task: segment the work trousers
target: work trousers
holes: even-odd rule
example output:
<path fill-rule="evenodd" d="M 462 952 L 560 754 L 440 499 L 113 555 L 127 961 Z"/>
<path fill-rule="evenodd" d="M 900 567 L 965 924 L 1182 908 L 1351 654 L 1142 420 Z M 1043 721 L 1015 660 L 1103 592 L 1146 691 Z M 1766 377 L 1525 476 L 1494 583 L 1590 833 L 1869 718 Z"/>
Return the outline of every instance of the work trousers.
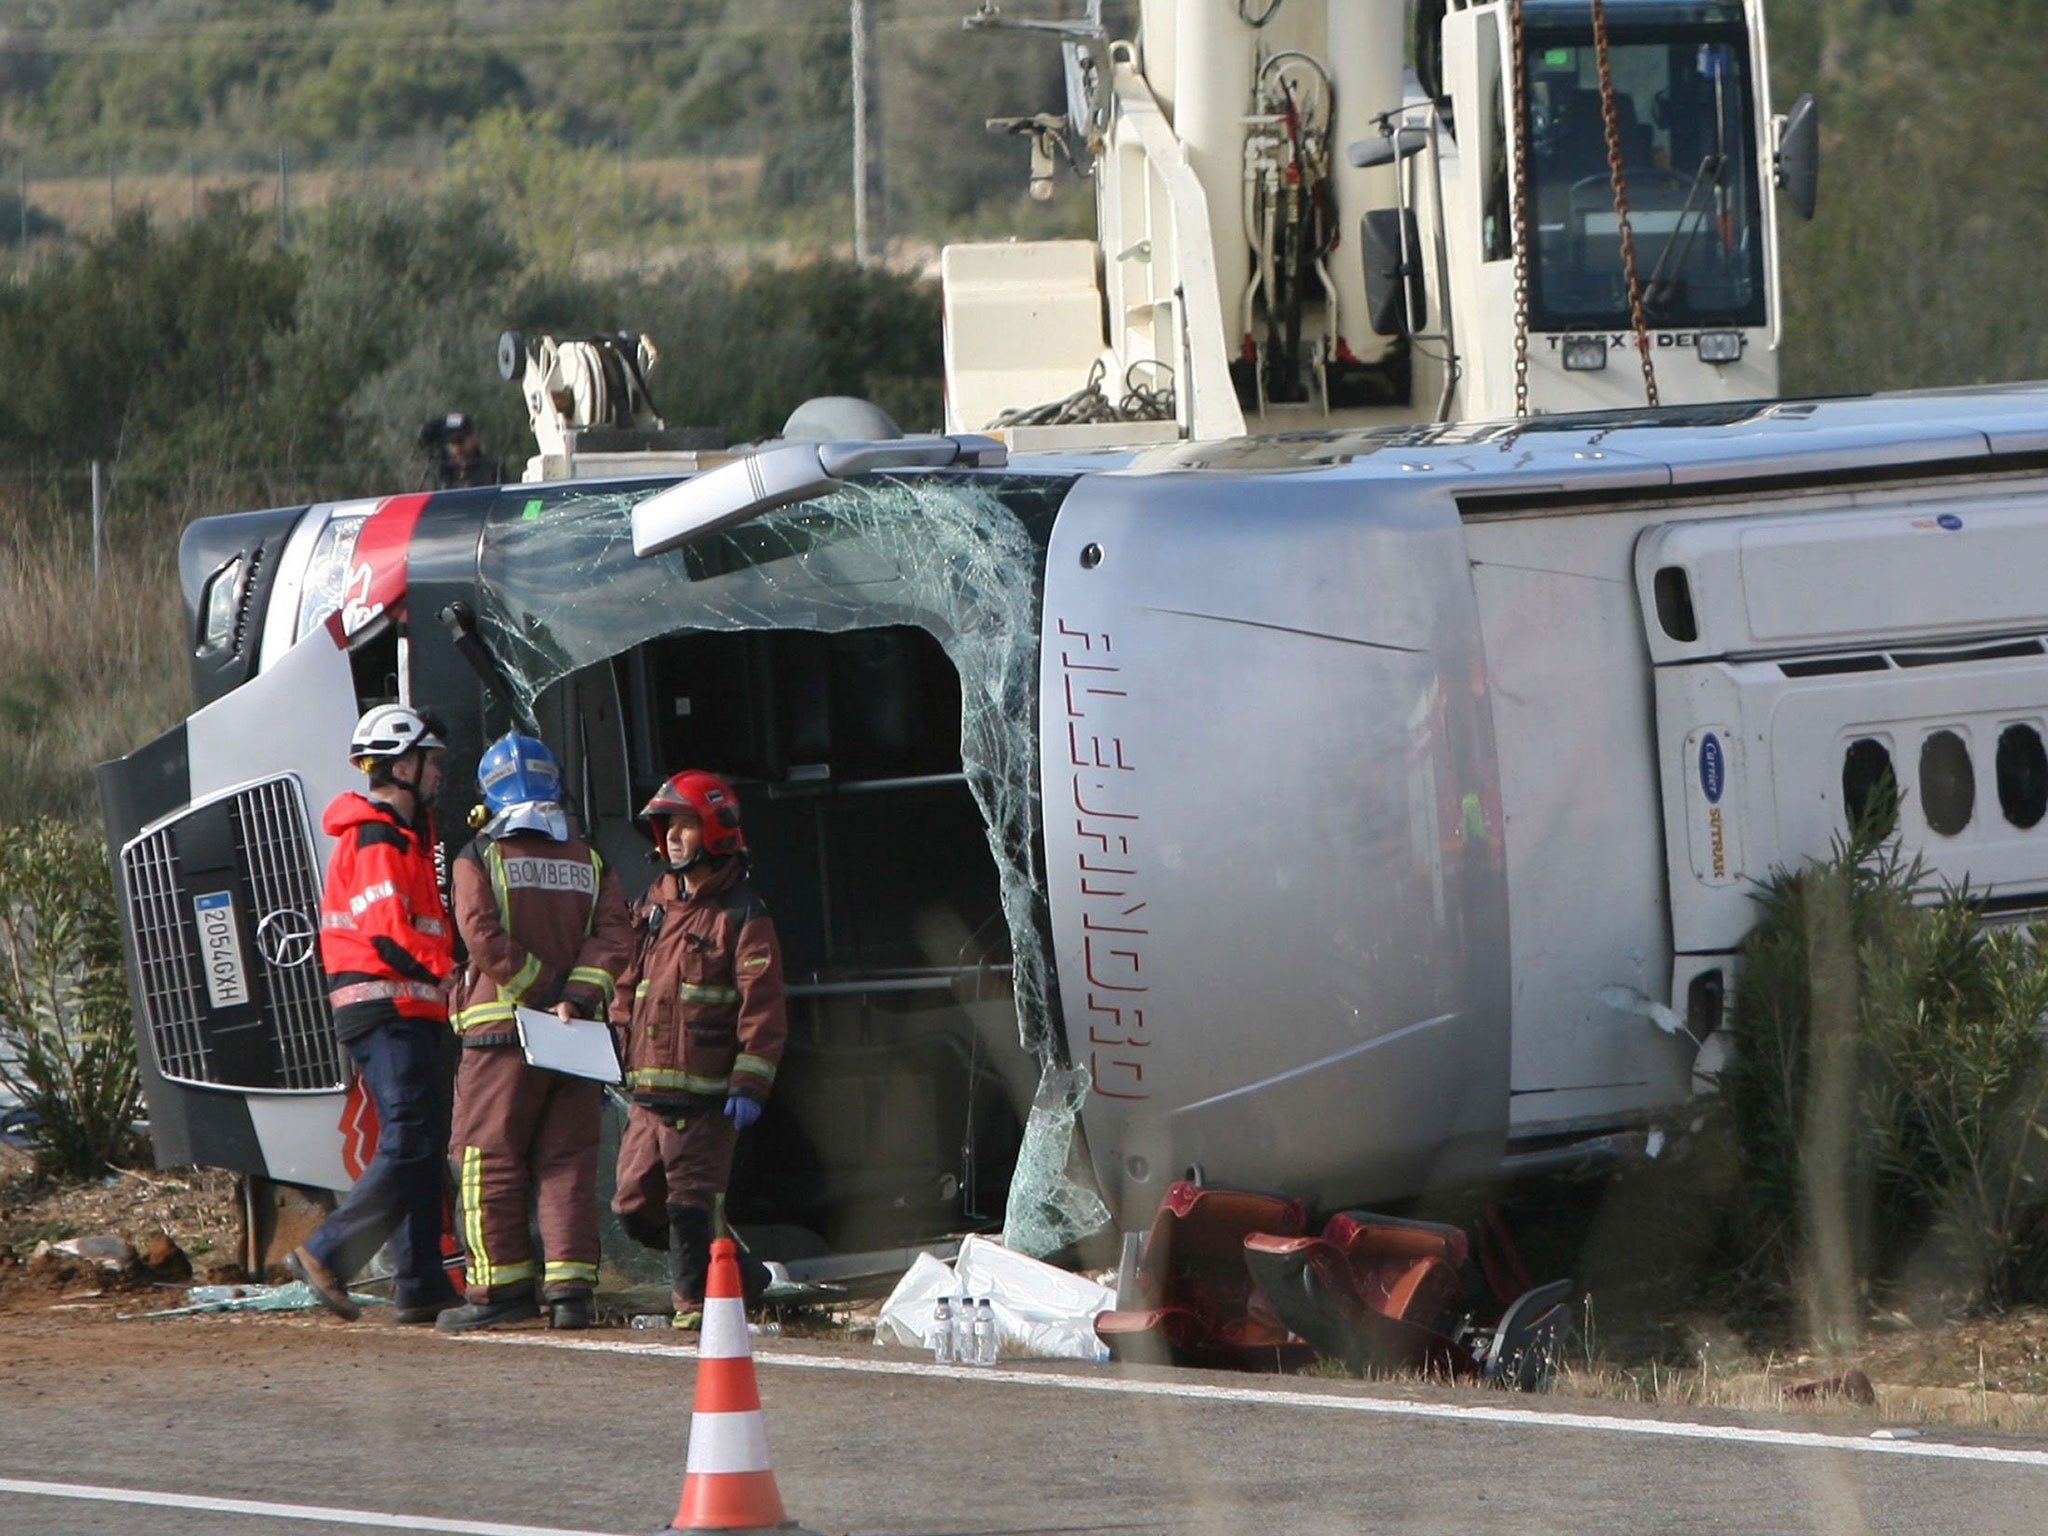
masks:
<path fill-rule="evenodd" d="M 346 1043 L 378 1114 L 379 1134 L 372 1159 L 341 1204 L 306 1241 L 307 1251 L 344 1281 L 354 1277 L 388 1241 L 394 1265 L 393 1302 L 399 1306 L 423 1306 L 455 1297 L 443 1266 L 441 1248 L 446 1150 L 449 1130 L 448 1072 L 449 1028 L 445 1020 L 400 1017 L 394 1007 L 387 1018 Z"/>
<path fill-rule="evenodd" d="M 538 1277 L 546 1299 L 590 1295 L 596 1283 L 599 1255 L 596 1191 L 602 1100 L 598 1082 L 530 1066 L 516 1044 L 465 1047 L 457 1076 L 453 1146 L 468 1259 L 467 1298 L 477 1304 L 531 1291 Z M 544 1263 L 535 1263 L 528 1206 L 538 1223 Z"/>
<path fill-rule="evenodd" d="M 712 1210 L 729 1183 L 737 1135 L 733 1122 L 716 1106 L 689 1116 L 679 1129 L 674 1111 L 665 1114 L 634 1103 L 621 1139 L 613 1209 L 630 1235 L 650 1247 L 667 1248 L 668 1205 L 680 1205 Z"/>

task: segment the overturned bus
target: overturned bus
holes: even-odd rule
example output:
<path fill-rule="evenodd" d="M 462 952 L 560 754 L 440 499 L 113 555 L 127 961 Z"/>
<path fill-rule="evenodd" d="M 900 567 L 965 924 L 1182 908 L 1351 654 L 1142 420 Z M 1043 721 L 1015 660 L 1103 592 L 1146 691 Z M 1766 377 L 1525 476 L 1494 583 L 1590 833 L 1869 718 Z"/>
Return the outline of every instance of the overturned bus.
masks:
<path fill-rule="evenodd" d="M 433 703 L 453 728 L 443 837 L 459 836 L 480 746 L 515 723 L 539 730 L 562 756 L 577 815 L 631 886 L 653 873 L 629 817 L 664 774 L 695 764 L 731 777 L 787 953 L 793 1024 L 781 1082 L 735 1173 L 735 1216 L 788 1254 L 883 1248 L 1004 1219 L 1015 1241 L 1045 1252 L 1097 1226 L 1139 1227 L 1179 1176 L 1288 1193 L 1321 1208 L 1418 1197 L 1642 1144 L 1711 1068 L 1757 878 L 1826 848 L 1894 783 L 1899 841 L 2003 910 L 2041 905 L 2048 872 L 2048 388 L 2017 388 L 1014 455 L 984 438 L 781 445 L 694 476 L 543 483 L 226 515 L 193 523 L 181 548 L 197 709 L 184 724 L 99 772 L 126 926 L 135 1020 L 158 1156 L 321 1189 L 345 1188 L 365 1150 L 313 953 L 324 800 L 353 781 L 345 744 L 357 711 L 380 699 Z"/>

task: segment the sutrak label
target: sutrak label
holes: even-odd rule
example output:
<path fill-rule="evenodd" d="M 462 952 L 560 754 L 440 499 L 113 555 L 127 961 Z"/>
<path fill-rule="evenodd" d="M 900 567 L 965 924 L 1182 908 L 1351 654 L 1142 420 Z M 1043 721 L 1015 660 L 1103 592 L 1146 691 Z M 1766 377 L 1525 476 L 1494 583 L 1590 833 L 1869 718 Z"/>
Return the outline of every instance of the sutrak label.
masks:
<path fill-rule="evenodd" d="M 1728 885 L 1741 878 L 1743 870 L 1738 806 L 1728 792 L 1737 769 L 1734 736 L 1724 725 L 1696 729 L 1687 736 L 1684 751 L 1689 769 L 1686 784 L 1689 857 L 1694 877 L 1710 886 Z"/>

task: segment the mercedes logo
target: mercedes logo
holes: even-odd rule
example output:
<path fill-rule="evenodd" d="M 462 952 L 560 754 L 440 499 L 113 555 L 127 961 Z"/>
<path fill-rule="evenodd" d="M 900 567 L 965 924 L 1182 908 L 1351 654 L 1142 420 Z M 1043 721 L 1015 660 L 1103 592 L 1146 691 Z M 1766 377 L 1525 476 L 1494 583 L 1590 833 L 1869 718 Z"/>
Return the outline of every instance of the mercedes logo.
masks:
<path fill-rule="evenodd" d="M 281 968 L 299 967 L 312 959 L 316 950 L 317 928 L 304 912 L 294 908 L 281 908 L 266 915 L 257 926 L 258 947 L 268 961 Z"/>

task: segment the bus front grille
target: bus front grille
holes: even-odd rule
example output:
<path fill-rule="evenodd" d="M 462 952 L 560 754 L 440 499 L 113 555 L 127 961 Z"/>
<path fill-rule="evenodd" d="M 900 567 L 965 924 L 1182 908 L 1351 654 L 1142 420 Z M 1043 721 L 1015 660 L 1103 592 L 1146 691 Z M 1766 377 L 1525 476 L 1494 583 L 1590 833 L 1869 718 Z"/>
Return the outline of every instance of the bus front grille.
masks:
<path fill-rule="evenodd" d="M 346 1086 L 347 1068 L 334 1034 L 318 952 L 319 883 L 301 785 L 289 774 L 240 788 L 194 808 L 130 843 L 121 854 L 138 985 L 158 1069 L 166 1079 L 200 1085 L 290 1091 L 332 1091 Z M 218 904 L 228 897 L 232 943 L 224 957 L 218 932 L 211 962 L 203 944 L 195 902 Z"/>

